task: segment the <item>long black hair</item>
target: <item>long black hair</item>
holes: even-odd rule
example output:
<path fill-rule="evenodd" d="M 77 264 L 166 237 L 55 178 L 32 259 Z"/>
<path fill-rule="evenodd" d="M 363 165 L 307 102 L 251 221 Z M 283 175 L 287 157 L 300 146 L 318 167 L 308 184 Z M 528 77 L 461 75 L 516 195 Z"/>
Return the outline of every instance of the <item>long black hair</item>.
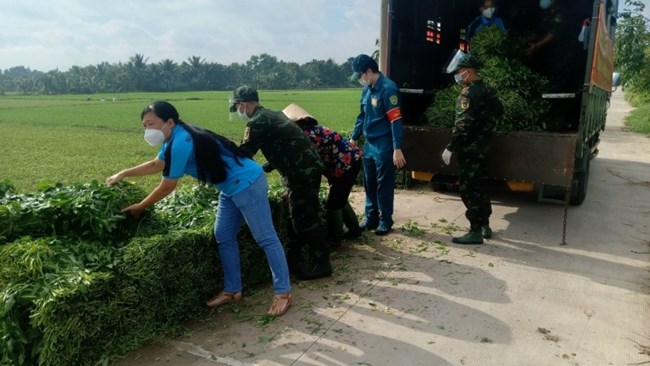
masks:
<path fill-rule="evenodd" d="M 145 114 L 152 112 L 164 121 L 171 119 L 187 131 L 192 138 L 195 152 L 195 158 L 197 165 L 197 178 L 201 184 L 209 183 L 214 184 L 223 182 L 227 177 L 227 170 L 228 166 L 222 158 L 222 147 L 232 155 L 238 165 L 242 165 L 239 158 L 246 158 L 246 155 L 241 151 L 237 145 L 228 139 L 214 132 L 181 120 L 178 112 L 172 104 L 164 101 L 157 101 L 144 108 L 141 114 L 141 121 Z M 165 166 L 169 166 L 170 160 Z"/>

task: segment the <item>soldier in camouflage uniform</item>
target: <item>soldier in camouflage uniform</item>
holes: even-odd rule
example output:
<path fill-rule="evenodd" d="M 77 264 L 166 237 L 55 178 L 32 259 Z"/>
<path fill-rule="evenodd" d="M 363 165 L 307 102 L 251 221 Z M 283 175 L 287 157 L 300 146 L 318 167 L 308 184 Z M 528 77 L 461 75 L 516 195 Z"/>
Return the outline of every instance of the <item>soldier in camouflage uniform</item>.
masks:
<path fill-rule="evenodd" d="M 455 81 L 464 86 L 456 102 L 456 117 L 451 139 L 442 155 L 442 160 L 448 165 L 453 153 L 457 155 L 459 175 L 459 192 L 466 209 L 466 216 L 470 223 L 470 232 L 463 236 L 452 238 L 452 242 L 460 244 L 482 244 L 484 238 L 490 238 L 492 234 L 489 224 L 489 218 L 492 212 L 490 200 L 482 186 L 482 182 L 486 174 L 486 161 L 489 150 L 489 136 L 493 128 L 493 118 L 502 113 L 502 107 L 493 89 L 484 84 L 476 72 L 476 62 L 470 54 L 464 54 L 456 65 L 447 70 L 454 73 Z"/>
<path fill-rule="evenodd" d="M 293 229 L 302 245 L 307 243 L 312 263 L 302 269 L 299 260 L 300 247 L 292 246 L 289 250 L 289 267 L 300 279 L 307 280 L 330 276 L 332 271 L 326 246 L 324 229 L 321 223 L 321 206 L 318 198 L 322 174 L 324 167 L 316 151 L 301 129 L 282 113 L 269 110 L 260 105 L 257 90 L 246 86 L 241 86 L 233 91 L 230 110 L 239 114 L 240 118 L 247 122 L 244 137 L 240 149 L 252 157 L 260 149 L 269 163 L 263 168 L 267 172 L 277 168 L 288 191 L 289 211 Z"/>

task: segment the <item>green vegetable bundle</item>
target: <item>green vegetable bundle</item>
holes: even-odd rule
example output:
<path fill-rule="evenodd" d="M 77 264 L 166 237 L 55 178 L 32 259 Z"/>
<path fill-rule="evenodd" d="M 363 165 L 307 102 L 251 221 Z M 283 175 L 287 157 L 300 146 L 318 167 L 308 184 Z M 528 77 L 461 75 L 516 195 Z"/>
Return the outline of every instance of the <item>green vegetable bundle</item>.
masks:
<path fill-rule="evenodd" d="M 425 113 L 427 119 L 431 125 L 442 127 L 448 127 L 450 128 L 454 126 L 455 112 L 455 101 L 461 91 L 461 87 L 455 84 L 447 88 L 440 90 L 434 95 L 432 103 Z"/>
<path fill-rule="evenodd" d="M 77 228 L 82 223 L 74 214 L 93 212 L 95 222 L 109 221 L 122 208 L 142 198 L 142 192 L 131 192 L 132 186 L 105 187 L 94 182 L 88 185 L 56 186 L 33 195 L 18 196 L 7 194 L 0 203 L 0 211 L 19 202 L 22 211 L 39 214 L 13 216 L 24 219 L 12 221 L 12 233 L 29 234 L 28 230 L 19 225 L 30 222 L 24 218 L 39 217 L 53 197 L 67 197 L 66 204 L 72 204 L 74 210 L 55 208 L 52 212 L 75 224 L 62 229 L 62 224 L 58 223 L 36 233 L 40 238 L 24 236 L 0 246 L 0 365 L 82 365 L 107 364 L 111 358 L 137 348 L 146 341 L 205 311 L 205 301 L 222 287 L 222 276 L 213 229 L 218 192 L 209 188 L 185 187 L 156 205 L 149 215 L 141 220 L 117 219 L 117 228 L 124 221 L 129 223 L 127 235 L 107 238 L 108 234 L 118 230 L 99 230 L 99 235 L 88 239 L 91 229 Z M 242 265 L 242 278 L 246 287 L 269 281 L 270 275 L 265 255 L 253 239 L 247 227 L 243 226 L 238 238 Z M 270 201 L 276 229 L 287 227 L 287 211 L 281 201 L 281 189 L 272 188 Z M 287 236 L 284 229 L 277 232 L 285 244 Z M 110 205 L 96 197 L 113 197 Z M 106 193 L 104 189 L 113 190 L 118 199 Z M 98 209 L 103 206 L 106 219 Z M 61 236 L 44 236 L 47 232 Z M 104 245 L 108 239 L 114 245 Z"/>
<path fill-rule="evenodd" d="M 530 70 L 521 60 L 526 45 L 522 40 L 515 37 L 508 37 L 496 27 L 485 27 L 472 38 L 471 52 L 481 66 L 477 71 L 485 83 L 495 89 L 504 110 L 503 115 L 495 121 L 495 131 L 534 131 L 547 130 L 551 128 L 548 124 L 549 103 L 542 98 L 542 92 L 548 88 L 548 80 L 540 75 Z M 455 100 L 459 94 L 458 86 L 454 86 L 438 91 L 426 113 L 430 125 L 448 127 L 453 126 Z"/>
<path fill-rule="evenodd" d="M 131 231 L 132 221 L 120 211 L 130 203 L 137 202 L 145 197 L 145 192 L 136 186 L 128 183 L 121 183 L 113 187 L 94 181 L 90 183 L 67 186 L 60 184 L 50 184 L 39 187 L 39 192 L 32 194 L 12 194 L 10 190 L 0 197 L 0 243 L 9 242 L 27 234 L 32 237 L 55 236 L 67 236 L 95 240 L 95 239 L 113 243 L 125 239 Z"/>

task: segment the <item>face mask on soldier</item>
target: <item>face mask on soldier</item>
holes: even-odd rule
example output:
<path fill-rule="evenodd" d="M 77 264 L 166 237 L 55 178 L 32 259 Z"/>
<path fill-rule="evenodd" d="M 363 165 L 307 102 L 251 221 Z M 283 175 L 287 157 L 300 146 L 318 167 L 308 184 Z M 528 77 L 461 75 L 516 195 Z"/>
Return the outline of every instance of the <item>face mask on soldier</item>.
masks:
<path fill-rule="evenodd" d="M 240 112 L 239 107 L 237 107 L 237 112 L 240 119 L 246 122 L 250 121 L 249 120 L 249 118 L 245 111 L 246 111 L 245 104 L 243 103 L 239 103 L 240 105 L 244 105 L 244 112 Z"/>
<path fill-rule="evenodd" d="M 456 83 L 459 84 L 463 84 L 464 80 L 464 75 L 470 71 L 466 70 L 465 71 L 458 73 L 454 74 L 454 78 Z"/>

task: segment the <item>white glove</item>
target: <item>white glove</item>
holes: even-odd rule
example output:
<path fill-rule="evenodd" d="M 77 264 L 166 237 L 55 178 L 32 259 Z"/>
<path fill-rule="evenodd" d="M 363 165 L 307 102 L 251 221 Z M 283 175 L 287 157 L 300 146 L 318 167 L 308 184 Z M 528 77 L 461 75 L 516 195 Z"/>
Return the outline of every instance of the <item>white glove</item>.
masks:
<path fill-rule="evenodd" d="M 442 154 L 442 159 L 446 166 L 450 164 L 450 160 L 452 156 L 452 152 L 450 151 L 451 150 L 445 149 Z"/>

